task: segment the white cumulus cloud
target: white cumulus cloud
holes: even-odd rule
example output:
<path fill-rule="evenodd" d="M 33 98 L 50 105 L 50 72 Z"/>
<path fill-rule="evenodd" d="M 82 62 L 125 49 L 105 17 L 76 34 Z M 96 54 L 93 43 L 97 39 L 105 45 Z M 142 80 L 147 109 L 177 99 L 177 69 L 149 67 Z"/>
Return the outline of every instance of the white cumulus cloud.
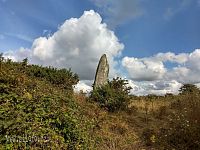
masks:
<path fill-rule="evenodd" d="M 40 37 L 34 40 L 32 46 L 30 55 L 25 56 L 30 58 L 31 63 L 39 64 L 47 66 L 52 66 L 62 68 L 70 68 L 79 75 L 82 80 L 90 80 L 94 79 L 96 69 L 99 59 L 103 53 L 107 54 L 110 67 L 110 73 L 111 77 L 117 73 L 117 69 L 115 69 L 118 63 L 118 62 L 113 59 L 120 56 L 121 52 L 124 48 L 124 44 L 120 43 L 114 32 L 108 29 L 106 24 L 102 23 L 102 19 L 100 15 L 92 10 L 88 11 L 85 11 L 80 18 L 72 18 L 67 20 L 61 25 L 57 31 L 50 36 L 46 37 Z M 9 52 L 9 56 L 16 60 L 23 59 L 21 56 L 21 51 L 15 52 Z"/>
<path fill-rule="evenodd" d="M 81 91 L 85 93 L 90 93 L 88 92 L 92 91 L 92 89 L 93 89 L 91 85 L 90 85 L 92 81 L 88 81 L 90 82 L 86 81 L 82 80 L 83 81 L 79 81 L 78 84 L 77 83 L 74 87 L 74 92 L 79 93 Z"/>
<path fill-rule="evenodd" d="M 154 59 L 164 62 L 168 61 L 177 63 L 182 64 L 184 64 L 187 60 L 188 62 L 188 59 L 189 55 L 185 53 L 183 53 L 177 54 L 177 55 L 171 52 L 166 52 L 168 53 L 160 53 L 156 54 L 153 58 Z"/>
<path fill-rule="evenodd" d="M 128 86 L 132 87 L 131 91 L 130 89 L 130 94 L 132 95 L 136 95 L 138 96 L 151 94 L 160 95 L 164 95 L 167 93 L 178 94 L 180 88 L 183 84 L 180 83 L 175 80 L 167 81 L 162 80 L 154 81 L 142 81 L 144 82 L 135 81 L 128 79 Z M 90 93 L 88 92 L 92 91 L 92 85 L 93 81 L 91 80 L 83 80 L 85 81 L 81 81 L 76 85 L 74 87 L 74 91 L 78 93 L 78 92 L 82 91 L 85 93 Z"/>
<path fill-rule="evenodd" d="M 12 59 L 14 61 L 20 61 L 25 58 L 33 56 L 32 55 L 32 51 L 29 49 L 21 47 L 22 48 L 20 48 L 16 51 L 14 51 L 10 50 L 3 53 L 4 57 L 7 59 Z"/>
<path fill-rule="evenodd" d="M 185 53 L 175 54 L 171 52 L 163 53 L 159 53 L 155 55 L 150 57 L 140 58 L 128 57 L 124 57 L 122 61 L 122 65 L 124 66 L 128 73 L 130 78 L 134 80 L 141 81 L 154 81 L 159 80 L 168 81 L 175 80 L 181 83 L 199 83 L 200 81 L 199 75 L 200 73 L 200 49 L 197 49 L 190 53 Z M 171 68 L 166 68 L 166 63 L 171 63 L 173 64 Z"/>
<path fill-rule="evenodd" d="M 131 78 L 131 79 L 136 80 L 141 80 L 150 81 L 157 80 L 162 78 L 166 71 L 162 62 L 163 61 L 158 61 L 155 59 L 150 59 L 146 58 L 140 59 L 132 57 L 124 57 L 122 61 L 122 65 L 126 68 Z"/>
<path fill-rule="evenodd" d="M 154 94 L 157 95 L 166 95 L 164 94 L 169 93 L 178 94 L 179 93 L 179 89 L 183 85 L 175 80 L 167 81 L 160 80 L 158 81 L 148 81 L 140 82 L 129 80 L 129 84 L 133 89 L 129 92 L 131 92 L 131 94 L 139 96 L 142 95 Z"/>
<path fill-rule="evenodd" d="M 110 65 L 111 74 L 115 74 L 114 66 L 118 63 L 114 61 L 114 57 L 119 56 L 124 47 L 124 45 L 120 43 L 118 39 L 115 35 L 114 32 L 108 29 L 106 24 L 102 23 L 102 19 L 100 15 L 92 10 L 90 11 L 85 11 L 83 15 L 79 18 L 73 18 L 66 20 L 52 36 L 48 37 L 42 37 L 35 39 L 32 46 L 33 56 L 37 58 L 39 62 L 45 65 L 51 65 L 59 67 L 72 68 L 72 72 L 73 71 L 79 74 L 80 78 L 85 80 L 94 79 L 95 69 L 101 55 L 105 53 L 107 54 Z"/>
<path fill-rule="evenodd" d="M 195 70 L 200 71 L 200 64 L 199 66 L 200 62 L 200 49 L 196 49 L 196 50 L 189 54 L 189 58 L 186 64 L 187 67 L 193 70 Z"/>

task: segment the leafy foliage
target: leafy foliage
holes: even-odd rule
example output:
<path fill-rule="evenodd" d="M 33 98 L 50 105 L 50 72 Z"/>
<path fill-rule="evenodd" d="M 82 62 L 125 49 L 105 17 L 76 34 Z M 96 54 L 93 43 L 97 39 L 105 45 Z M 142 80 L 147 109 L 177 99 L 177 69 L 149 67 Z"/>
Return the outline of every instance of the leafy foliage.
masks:
<path fill-rule="evenodd" d="M 26 74 L 33 77 L 45 79 L 53 84 L 61 86 L 65 88 L 66 89 L 72 90 L 71 86 L 75 84 L 79 81 L 78 76 L 77 74 L 73 74 L 70 69 L 68 71 L 67 69 L 63 69 L 57 70 L 56 68 L 50 67 L 41 67 L 36 65 L 32 65 L 26 70 Z"/>
<path fill-rule="evenodd" d="M 72 85 L 77 83 L 78 79 L 78 76 L 69 70 L 63 69 L 58 70 L 50 67 L 43 67 L 35 65 L 28 65 L 28 60 L 24 58 L 23 62 L 19 63 L 13 62 L 9 60 L 1 61 L 0 82 L 0 149 L 89 149 L 89 142 L 87 122 L 82 120 L 83 116 L 79 112 L 79 107 L 74 100 L 72 93 Z M 35 140 L 28 138 L 26 137 L 31 137 Z"/>
<path fill-rule="evenodd" d="M 105 108 L 109 110 L 107 111 L 116 111 L 120 109 L 124 109 L 128 106 L 130 98 L 128 94 L 130 93 L 131 86 L 130 88 L 129 86 L 128 88 L 127 83 L 128 85 L 127 80 L 126 80 L 119 78 L 115 78 L 111 81 L 107 81 L 109 82 L 105 85 L 100 87 L 98 87 L 92 91 L 91 96 L 90 98 L 94 101 L 98 102 L 100 106 Z"/>

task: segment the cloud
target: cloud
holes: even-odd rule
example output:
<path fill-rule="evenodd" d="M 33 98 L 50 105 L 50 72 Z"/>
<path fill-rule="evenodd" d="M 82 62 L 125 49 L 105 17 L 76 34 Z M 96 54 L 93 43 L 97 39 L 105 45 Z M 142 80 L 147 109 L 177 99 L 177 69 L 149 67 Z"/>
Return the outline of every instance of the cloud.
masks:
<path fill-rule="evenodd" d="M 153 94 L 158 95 L 164 95 L 167 93 L 178 94 L 180 88 L 183 84 L 180 83 L 175 80 L 167 81 L 160 80 L 158 81 L 149 81 L 141 82 L 135 81 L 128 79 L 128 86 L 132 87 L 132 88 L 130 92 L 131 95 L 137 95 L 137 96 Z M 80 80 L 78 84 L 74 86 L 74 92 L 78 93 L 81 91 L 88 94 L 92 91 L 93 87 L 92 89 L 93 80 Z"/>
<path fill-rule="evenodd" d="M 196 69 L 194 70 L 200 71 L 200 64 L 199 66 L 200 60 L 200 49 L 196 49 L 196 50 L 189 54 L 189 58 L 186 64 L 187 67 L 193 70 Z"/>
<path fill-rule="evenodd" d="M 16 51 L 14 51 L 10 50 L 3 53 L 3 56 L 7 59 L 12 59 L 14 61 L 20 61 L 25 58 L 30 57 L 31 57 L 32 53 L 33 52 L 29 49 L 21 47 L 22 48 L 20 48 Z"/>
<path fill-rule="evenodd" d="M 158 81 L 151 81 L 139 82 L 131 80 L 129 80 L 129 84 L 133 89 L 131 90 L 131 94 L 139 96 L 142 95 L 154 94 L 157 95 L 166 95 L 164 94 L 169 93 L 178 94 L 179 93 L 179 89 L 183 85 L 175 80 L 167 81 L 160 80 Z"/>
<path fill-rule="evenodd" d="M 87 81 L 81 80 L 83 81 L 79 81 L 78 84 L 77 83 L 74 87 L 74 92 L 79 93 L 81 91 L 85 93 L 90 93 L 88 92 L 92 91 L 92 89 L 93 89 L 91 85 L 90 86 L 91 82 L 90 84 L 91 81 L 87 82 L 89 81 Z"/>
<path fill-rule="evenodd" d="M 155 55 L 153 59 L 154 59 L 165 62 L 169 61 L 171 62 L 180 63 L 178 64 L 183 64 L 188 61 L 188 54 L 184 53 L 181 53 L 177 55 L 171 52 L 166 52 L 168 53 L 159 53 Z"/>
<path fill-rule="evenodd" d="M 179 94 L 179 90 L 182 85 L 182 84 L 174 80 L 168 81 L 161 81 L 163 80 L 155 81 L 151 81 L 139 82 L 131 80 L 128 80 L 128 85 L 126 86 L 131 86 L 132 88 L 130 92 L 131 95 L 136 95 L 138 96 L 151 94 L 160 95 L 164 95 L 167 93 Z M 85 92 L 83 93 L 88 93 L 92 90 L 92 86 L 91 86 L 93 82 L 92 80 L 83 80 L 78 83 L 78 84 L 74 86 L 74 90 L 77 94 L 78 93 L 81 91 Z"/>
<path fill-rule="evenodd" d="M 116 63 L 113 58 L 119 56 L 124 47 L 124 45 L 120 43 L 118 39 L 115 35 L 114 32 L 108 29 L 105 23 L 102 23 L 102 19 L 99 14 L 92 11 L 85 11 L 83 15 L 79 18 L 73 18 L 66 20 L 54 34 L 48 38 L 44 37 L 37 38 L 33 43 L 32 47 L 33 55 L 46 65 L 48 64 L 59 67 L 63 67 L 72 68 L 73 71 L 78 73 L 82 79 L 88 80 L 94 78 L 95 70 L 100 57 L 103 53 L 107 54 L 109 60 L 110 66 L 115 66 Z M 114 75 L 114 68 L 111 68 L 111 73 L 112 71 Z"/>
<path fill-rule="evenodd" d="M 62 68 L 70 68 L 80 76 L 81 80 L 93 80 L 95 75 L 96 68 L 99 60 L 102 54 L 107 53 L 108 59 L 110 66 L 110 73 L 111 77 L 117 73 L 117 69 L 115 69 L 118 63 L 118 62 L 114 60 L 116 57 L 120 56 L 122 49 L 123 51 L 124 45 L 117 40 L 119 39 L 115 36 L 114 32 L 108 29 L 106 24 L 102 23 L 102 19 L 100 15 L 92 10 L 88 11 L 86 10 L 80 18 L 72 18 L 66 21 L 59 27 L 57 31 L 50 36 L 46 37 L 40 37 L 34 40 L 32 45 L 31 52 L 28 56 L 31 63 L 57 67 Z M 20 52 L 13 52 L 16 60 L 22 59 Z"/>
<path fill-rule="evenodd" d="M 124 57 L 122 60 L 122 66 L 124 66 L 128 73 L 130 78 L 133 80 L 142 81 L 154 81 L 159 80 L 168 81 L 175 80 L 181 83 L 198 83 L 200 82 L 200 78 L 198 77 L 200 73 L 200 49 L 197 49 L 190 53 L 183 53 L 177 54 L 177 55 L 171 52 L 163 53 L 159 53 L 155 55 L 150 57 L 140 58 L 128 57 Z M 171 68 L 167 67 L 166 68 L 166 63 L 171 63 L 173 64 Z"/>
<path fill-rule="evenodd" d="M 143 13 L 143 11 L 139 5 L 139 0 L 122 0 L 124 1 L 118 0 L 91 0 L 102 12 L 106 17 L 106 22 L 110 25 L 108 26 L 112 27 L 112 28 L 124 23 L 128 21 L 136 18 L 142 15 Z"/>
<path fill-rule="evenodd" d="M 182 83 L 193 83 L 192 79 L 191 81 L 191 75 L 190 77 L 191 73 L 191 70 L 186 67 L 177 66 L 179 67 L 175 67 L 168 71 L 166 74 L 165 78 L 170 79 L 174 79 Z"/>
<path fill-rule="evenodd" d="M 173 78 L 182 83 L 195 83 L 193 84 L 200 82 L 199 76 L 200 72 L 200 65 L 199 67 L 200 61 L 200 49 L 196 49 L 191 53 L 187 54 L 187 61 L 185 61 L 185 63 L 181 65 L 179 65 L 173 68 L 166 74 L 166 78 Z"/>
<path fill-rule="evenodd" d="M 163 61 L 158 61 L 154 59 L 145 58 L 141 59 L 136 58 L 132 57 L 124 57 L 122 61 L 122 66 L 126 68 L 131 78 L 131 79 L 136 80 L 141 80 L 150 81 L 157 80 L 162 78 L 166 71 L 162 62 Z"/>
<path fill-rule="evenodd" d="M 195 85 L 199 88 L 200 88 L 200 83 L 196 83 Z"/>

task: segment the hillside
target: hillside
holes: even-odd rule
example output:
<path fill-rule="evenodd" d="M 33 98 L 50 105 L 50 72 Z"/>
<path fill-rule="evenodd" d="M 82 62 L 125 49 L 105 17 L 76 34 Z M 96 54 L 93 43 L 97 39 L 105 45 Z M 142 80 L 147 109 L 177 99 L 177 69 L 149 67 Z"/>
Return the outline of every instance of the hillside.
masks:
<path fill-rule="evenodd" d="M 73 92 L 73 87 L 79 80 L 78 75 L 66 69 L 58 69 L 51 67 L 44 67 L 36 65 L 29 65 L 27 58 L 20 62 L 13 62 L 10 60 L 5 60 L 1 56 L 0 63 L 0 149 L 100 149 L 104 150 L 108 149 L 115 150 L 128 149 L 126 150 L 155 149 L 200 149 L 200 93 L 199 89 L 192 85 L 187 84 L 180 89 L 181 93 L 176 96 L 169 94 L 165 96 L 159 96 L 151 95 L 138 97 L 129 95 L 129 89 L 124 86 L 126 84 L 124 80 L 118 78 L 111 81 L 104 87 L 92 92 L 89 98 L 83 93 L 77 94 Z"/>

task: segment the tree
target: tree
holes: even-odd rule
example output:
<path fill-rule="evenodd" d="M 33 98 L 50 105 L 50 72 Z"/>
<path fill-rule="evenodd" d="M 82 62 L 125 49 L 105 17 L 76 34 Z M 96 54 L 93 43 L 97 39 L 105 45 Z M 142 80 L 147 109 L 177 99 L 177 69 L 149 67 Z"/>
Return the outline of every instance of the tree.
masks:
<path fill-rule="evenodd" d="M 2 63 L 4 59 L 3 54 L 4 53 L 0 53 L 0 71 L 2 68 Z"/>
<path fill-rule="evenodd" d="M 24 58 L 26 59 L 23 59 L 22 64 L 23 67 L 27 66 L 28 62 L 28 58 Z"/>
<path fill-rule="evenodd" d="M 0 63 L 3 62 L 4 59 L 3 54 L 4 53 L 0 53 Z"/>
<path fill-rule="evenodd" d="M 180 91 L 179 89 L 180 94 L 190 94 L 199 92 L 199 90 L 196 85 L 192 84 L 184 84 L 180 89 Z"/>

